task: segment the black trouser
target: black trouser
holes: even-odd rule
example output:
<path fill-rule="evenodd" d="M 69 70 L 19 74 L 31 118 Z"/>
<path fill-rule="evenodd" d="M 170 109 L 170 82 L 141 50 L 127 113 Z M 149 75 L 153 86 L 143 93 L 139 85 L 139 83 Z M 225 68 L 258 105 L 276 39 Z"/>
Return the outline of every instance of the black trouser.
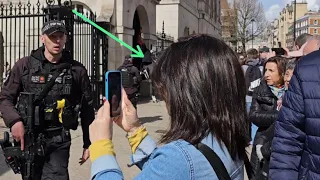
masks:
<path fill-rule="evenodd" d="M 261 132 L 257 131 L 257 133 L 256 134 L 253 142 L 251 155 L 250 162 L 252 167 L 253 173 L 253 178 L 250 180 L 258 180 L 259 178 L 259 174 L 261 174 L 262 165 L 259 160 L 256 150 L 256 146 L 257 144 L 261 144 L 261 142 L 257 142 L 258 140 L 261 136 Z"/>
<path fill-rule="evenodd" d="M 128 95 L 128 97 L 131 102 L 136 109 L 137 109 L 138 97 L 138 95 L 139 94 L 136 93 Z"/>
<path fill-rule="evenodd" d="M 50 134 L 46 141 L 45 154 L 45 156 L 36 156 L 35 161 L 35 176 L 36 174 L 35 180 L 69 180 L 68 166 L 69 162 L 70 153 L 71 139 L 70 135 L 64 137 L 63 139 L 61 135 L 54 135 L 50 138 Z"/>

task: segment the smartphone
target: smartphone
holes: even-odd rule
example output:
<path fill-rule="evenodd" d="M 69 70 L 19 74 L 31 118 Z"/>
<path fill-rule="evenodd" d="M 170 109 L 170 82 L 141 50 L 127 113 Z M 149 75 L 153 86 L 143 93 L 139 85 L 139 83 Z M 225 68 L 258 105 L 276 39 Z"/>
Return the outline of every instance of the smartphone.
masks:
<path fill-rule="evenodd" d="M 122 80 L 121 73 L 122 72 L 114 70 L 116 71 L 107 71 L 105 75 L 105 96 L 108 101 L 110 105 L 110 116 L 112 117 L 116 117 L 120 116 L 121 112 L 121 100 L 122 92 L 121 94 Z"/>
<path fill-rule="evenodd" d="M 286 51 L 282 48 L 272 48 L 272 52 L 273 50 L 276 54 L 276 56 L 281 56 L 286 54 Z"/>

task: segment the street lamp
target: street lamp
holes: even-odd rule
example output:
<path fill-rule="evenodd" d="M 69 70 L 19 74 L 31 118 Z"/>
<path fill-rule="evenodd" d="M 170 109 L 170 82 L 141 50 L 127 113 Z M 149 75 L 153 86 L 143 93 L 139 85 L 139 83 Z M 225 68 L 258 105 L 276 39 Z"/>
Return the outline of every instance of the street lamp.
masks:
<path fill-rule="evenodd" d="M 294 43 L 296 39 L 296 0 L 294 0 L 294 41 L 293 39 Z"/>
<path fill-rule="evenodd" d="M 251 20 L 252 26 L 252 49 L 253 47 L 253 41 L 254 37 L 253 26 L 253 22 L 255 22 L 255 20 L 253 19 Z"/>
<path fill-rule="evenodd" d="M 166 37 L 166 35 L 164 29 L 164 20 L 163 22 L 162 30 L 161 39 L 161 49 L 164 50 L 164 41 Z"/>

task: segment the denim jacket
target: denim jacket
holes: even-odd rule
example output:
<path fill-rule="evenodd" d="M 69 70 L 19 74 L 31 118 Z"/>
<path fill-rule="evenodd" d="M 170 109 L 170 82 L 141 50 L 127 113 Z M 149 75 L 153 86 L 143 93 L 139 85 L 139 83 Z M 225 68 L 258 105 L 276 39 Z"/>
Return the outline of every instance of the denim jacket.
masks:
<path fill-rule="evenodd" d="M 183 140 L 174 141 L 159 148 L 156 147 L 156 144 L 148 134 L 142 141 L 135 152 L 132 156 L 132 163 L 138 166 L 143 171 L 134 179 L 139 180 L 162 180 L 166 179 L 185 180 L 213 180 L 218 179 L 213 169 L 210 164 L 201 152 L 194 146 Z M 114 155 L 104 155 L 95 160 L 92 164 L 91 171 L 91 179 L 98 180 L 119 180 L 124 179 L 124 177 Z M 244 162 L 239 160 L 233 161 L 225 146 L 221 147 L 213 136 L 210 135 L 201 141 L 212 149 L 213 149 L 223 162 L 232 180 L 244 180 Z"/>

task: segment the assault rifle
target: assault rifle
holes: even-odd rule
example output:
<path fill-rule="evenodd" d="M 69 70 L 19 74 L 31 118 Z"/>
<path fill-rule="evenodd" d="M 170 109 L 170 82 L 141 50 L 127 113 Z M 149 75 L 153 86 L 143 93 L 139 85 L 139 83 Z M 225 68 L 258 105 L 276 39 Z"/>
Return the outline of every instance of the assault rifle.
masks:
<path fill-rule="evenodd" d="M 20 113 L 25 127 L 24 144 L 24 149 L 22 152 L 20 145 L 16 141 L 10 142 L 9 137 L 9 133 L 4 131 L 4 139 L 0 141 L 1 147 L 4 153 L 5 159 L 6 162 L 9 166 L 14 172 L 16 174 L 22 174 L 23 180 L 35 180 L 35 155 L 44 156 L 44 137 L 42 133 L 37 133 L 35 125 L 35 109 L 34 102 L 35 94 L 33 93 L 21 92 L 19 97 L 18 110 Z"/>

